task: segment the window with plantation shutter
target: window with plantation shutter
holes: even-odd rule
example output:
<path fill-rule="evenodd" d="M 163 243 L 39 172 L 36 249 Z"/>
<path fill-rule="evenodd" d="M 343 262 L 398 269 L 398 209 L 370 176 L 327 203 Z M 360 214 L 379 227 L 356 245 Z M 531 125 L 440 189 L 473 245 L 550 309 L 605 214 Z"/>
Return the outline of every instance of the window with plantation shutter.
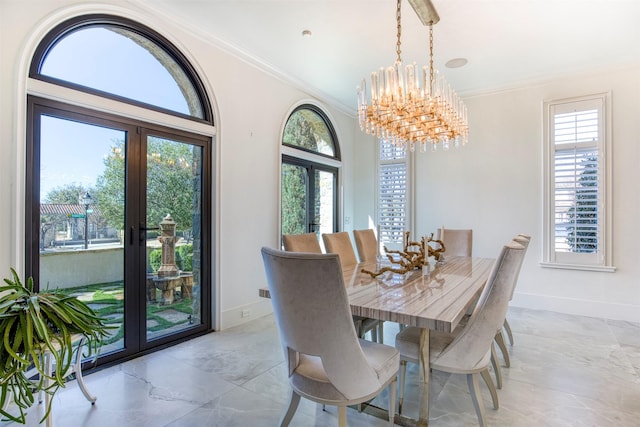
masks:
<path fill-rule="evenodd" d="M 398 147 L 385 140 L 380 140 L 379 145 L 380 149 L 379 156 L 378 209 L 378 222 L 380 234 L 379 239 L 383 245 L 402 245 L 404 231 L 408 229 L 408 177 L 407 156 L 404 148 Z"/>
<path fill-rule="evenodd" d="M 610 250 L 608 182 L 609 165 L 607 151 L 609 138 L 606 129 L 607 95 L 599 95 L 591 97 L 545 102 L 545 169 L 546 173 L 545 198 L 545 237 L 543 266 L 614 271 L 611 265 Z"/>

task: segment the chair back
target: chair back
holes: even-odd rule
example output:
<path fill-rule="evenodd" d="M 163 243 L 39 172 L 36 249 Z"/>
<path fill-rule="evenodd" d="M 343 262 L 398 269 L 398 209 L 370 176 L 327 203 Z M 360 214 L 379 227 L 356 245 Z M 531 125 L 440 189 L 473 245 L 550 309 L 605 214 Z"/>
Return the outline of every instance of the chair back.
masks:
<path fill-rule="evenodd" d="M 444 366 L 454 367 L 458 369 L 471 370 L 479 368 L 489 360 L 489 351 L 497 330 L 503 325 L 506 316 L 509 300 L 521 259 L 524 255 L 524 246 L 512 241 L 503 247 L 495 263 L 482 293 L 468 323 L 459 335 L 444 350 L 432 363 Z"/>
<path fill-rule="evenodd" d="M 330 381 L 338 391 L 348 398 L 352 398 L 368 394 L 379 387 L 377 376 L 365 358 L 355 330 L 339 260 L 338 254 L 318 254 L 286 252 L 264 247 L 262 253 L 272 305 L 290 375 L 294 372 L 299 362 L 301 354 L 319 357 Z"/>
<path fill-rule="evenodd" d="M 367 262 L 376 261 L 379 251 L 378 242 L 373 229 L 365 229 L 363 230 L 353 230 L 353 233 L 360 262 Z"/>
<path fill-rule="evenodd" d="M 357 264 L 357 259 L 348 232 L 338 232 L 336 233 L 328 233 L 322 234 L 322 236 L 325 247 L 327 253 L 333 253 L 338 254 L 343 269 L 350 266 Z"/>
<path fill-rule="evenodd" d="M 472 229 L 447 229 L 443 227 L 439 229 L 438 228 L 437 239 L 442 241 L 445 247 L 444 256 L 459 256 L 472 257 L 472 247 L 473 233 Z"/>
<path fill-rule="evenodd" d="M 322 253 L 318 238 L 316 233 L 306 233 L 304 234 L 299 234 L 295 235 L 291 234 L 286 234 L 282 236 L 284 249 L 285 251 L 298 252 L 318 253 Z"/>
<path fill-rule="evenodd" d="M 523 234 L 517 234 L 512 240 L 518 243 L 524 247 L 525 254 L 523 254 L 522 258 L 517 270 L 516 277 L 513 288 L 511 293 L 510 300 L 512 300 L 514 294 L 518 279 L 519 275 L 527 249 L 531 239 L 531 236 Z"/>

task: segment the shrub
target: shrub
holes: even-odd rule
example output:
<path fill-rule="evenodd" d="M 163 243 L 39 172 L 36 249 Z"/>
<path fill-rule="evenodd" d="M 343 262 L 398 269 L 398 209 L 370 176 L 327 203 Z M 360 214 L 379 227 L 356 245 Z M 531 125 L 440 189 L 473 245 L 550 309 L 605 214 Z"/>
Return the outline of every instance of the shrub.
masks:
<path fill-rule="evenodd" d="M 162 253 L 160 249 L 153 249 L 149 254 L 149 264 L 154 272 L 157 272 L 161 265 L 162 259 Z"/>
<path fill-rule="evenodd" d="M 193 248 L 193 244 L 186 244 L 176 248 L 176 262 L 180 270 L 187 271 L 192 271 Z M 178 259 L 180 259 L 180 263 L 178 265 Z"/>

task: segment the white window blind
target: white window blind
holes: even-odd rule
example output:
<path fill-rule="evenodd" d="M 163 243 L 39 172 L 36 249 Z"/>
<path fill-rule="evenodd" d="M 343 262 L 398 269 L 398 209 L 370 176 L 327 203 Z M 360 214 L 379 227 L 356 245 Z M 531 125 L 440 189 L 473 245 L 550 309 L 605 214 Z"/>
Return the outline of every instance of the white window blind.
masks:
<path fill-rule="evenodd" d="M 590 149 L 556 150 L 555 159 L 555 252 L 598 253 L 599 231 L 598 151 Z"/>
<path fill-rule="evenodd" d="M 584 98 L 545 103 L 548 116 L 545 120 L 548 138 L 545 151 L 546 170 L 549 176 L 546 178 L 545 195 L 547 210 L 545 221 L 545 263 L 560 265 L 569 268 L 580 268 L 580 266 L 606 266 L 608 261 L 606 240 L 607 220 L 606 198 L 605 127 L 604 117 L 606 96 L 602 95 L 591 98 Z"/>
<path fill-rule="evenodd" d="M 408 214 L 407 156 L 405 150 L 386 141 L 380 139 L 378 201 L 378 223 L 380 232 L 379 241 L 384 244 L 402 244 L 404 231 L 408 228 Z"/>

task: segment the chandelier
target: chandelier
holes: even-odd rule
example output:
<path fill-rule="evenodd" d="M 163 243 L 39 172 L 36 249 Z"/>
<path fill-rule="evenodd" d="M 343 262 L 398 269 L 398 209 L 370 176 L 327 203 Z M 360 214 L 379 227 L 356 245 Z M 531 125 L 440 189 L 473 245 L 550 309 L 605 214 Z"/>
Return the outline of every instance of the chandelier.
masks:
<path fill-rule="evenodd" d="M 366 80 L 362 79 L 361 86 L 357 87 L 359 127 L 368 134 L 384 139 L 398 146 L 408 147 L 413 151 L 417 143 L 423 152 L 429 146 L 435 150 L 439 145 L 446 150 L 452 143 L 455 147 L 468 141 L 468 125 L 466 105 L 433 66 L 433 25 L 439 21 L 439 17 L 430 0 L 409 0 L 423 24 L 429 26 L 429 65 L 423 67 L 421 79 L 415 62 L 403 68 L 401 57 L 401 0 L 398 0 L 396 13 L 397 25 L 397 58 L 394 65 L 371 73 L 370 84 L 370 101 L 367 100 Z"/>

